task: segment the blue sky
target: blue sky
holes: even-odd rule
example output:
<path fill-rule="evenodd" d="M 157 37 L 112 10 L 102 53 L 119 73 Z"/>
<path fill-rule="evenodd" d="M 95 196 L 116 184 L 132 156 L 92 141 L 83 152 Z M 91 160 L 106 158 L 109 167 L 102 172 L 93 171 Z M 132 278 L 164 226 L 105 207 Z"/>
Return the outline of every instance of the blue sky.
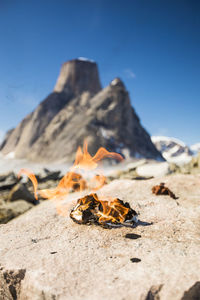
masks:
<path fill-rule="evenodd" d="M 93 59 L 98 63 L 102 85 L 106 86 L 114 77 L 120 77 L 124 82 L 130 94 L 132 104 L 139 116 L 144 127 L 153 135 L 168 135 L 181 139 L 187 143 L 192 144 L 200 141 L 200 11 L 200 1 L 196 0 L 119 0 L 115 1 L 109 0 L 57 0 L 0 0 L 0 134 L 13 127 L 30 112 L 51 92 L 55 84 L 62 62 L 81 56 Z"/>

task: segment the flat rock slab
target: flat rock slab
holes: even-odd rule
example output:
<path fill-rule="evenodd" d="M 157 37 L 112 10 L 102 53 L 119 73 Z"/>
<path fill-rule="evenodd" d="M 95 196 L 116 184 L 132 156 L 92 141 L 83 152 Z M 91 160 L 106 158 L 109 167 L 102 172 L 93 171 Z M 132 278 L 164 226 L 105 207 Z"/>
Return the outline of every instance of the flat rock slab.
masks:
<path fill-rule="evenodd" d="M 135 228 L 124 227 L 115 229 L 104 229 L 98 226 L 77 225 L 68 217 L 61 217 L 56 213 L 55 204 L 51 201 L 47 201 L 7 224 L 0 226 L 0 299 L 38 300 L 43 299 L 49 300 L 84 299 L 113 299 L 117 300 L 128 299 L 138 300 L 147 299 L 159 299 L 163 300 L 172 299 L 187 299 L 191 293 L 185 293 L 193 286 L 192 292 L 196 293 L 197 297 L 192 299 L 200 299 L 200 291 L 198 281 L 200 281 L 200 187 L 200 176 L 186 175 L 176 175 L 160 178 L 143 181 L 132 180 L 115 180 L 101 190 L 102 195 L 116 196 L 125 201 L 129 202 L 133 208 L 140 213 L 139 217 L 141 221 L 152 224 L 147 226 L 143 223 Z M 167 196 L 154 196 L 151 191 L 152 186 L 164 182 L 180 199 L 174 200 Z M 67 201 L 70 202 L 77 199 L 80 194 L 71 194 Z"/>

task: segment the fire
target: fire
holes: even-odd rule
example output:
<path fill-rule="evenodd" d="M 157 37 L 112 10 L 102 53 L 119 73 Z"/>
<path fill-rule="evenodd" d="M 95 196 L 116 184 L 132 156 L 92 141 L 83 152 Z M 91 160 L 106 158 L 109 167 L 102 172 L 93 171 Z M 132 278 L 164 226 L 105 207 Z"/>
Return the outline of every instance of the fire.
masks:
<path fill-rule="evenodd" d="M 34 187 L 34 193 L 37 200 L 37 193 L 44 198 L 50 199 L 65 196 L 72 190 L 78 191 L 82 191 L 88 188 L 95 191 L 101 188 L 106 182 L 106 178 L 102 175 L 96 175 L 87 183 L 85 179 L 83 178 L 81 174 L 77 173 L 77 170 L 89 171 L 97 168 L 98 162 L 107 157 L 110 157 L 120 161 L 123 159 L 121 155 L 117 153 L 107 151 L 105 148 L 101 147 L 94 156 L 91 156 L 88 151 L 88 147 L 86 142 L 84 141 L 83 150 L 79 147 L 77 151 L 74 165 L 71 167 L 70 172 L 66 173 L 60 181 L 58 185 L 55 189 L 46 189 L 37 191 L 38 184 L 35 175 L 31 172 L 25 169 L 21 169 L 18 176 L 20 176 L 23 174 L 27 175 L 32 182 Z"/>
<path fill-rule="evenodd" d="M 58 184 L 56 188 L 50 189 L 37 190 L 38 184 L 35 175 L 31 172 L 25 169 L 21 169 L 19 176 L 23 174 L 27 175 L 33 184 L 35 198 L 38 199 L 38 194 L 44 198 L 58 200 L 66 196 L 71 191 L 82 191 L 88 189 L 93 193 L 78 200 L 78 210 L 76 206 L 72 211 L 70 215 L 74 220 L 79 221 L 81 215 L 93 215 L 93 219 L 98 219 L 98 224 L 103 224 L 107 222 L 114 223 L 121 223 L 132 220 L 133 215 L 133 211 L 128 204 L 125 204 L 120 200 L 116 198 L 114 199 L 107 197 L 104 201 L 103 197 L 96 196 L 95 191 L 99 190 L 106 182 L 106 178 L 104 175 L 100 174 L 95 175 L 92 179 L 86 181 L 81 174 L 76 172 L 80 170 L 85 171 L 92 171 L 96 169 L 100 161 L 105 158 L 113 158 L 120 161 L 123 159 L 121 155 L 117 153 L 107 151 L 105 148 L 101 147 L 93 157 L 88 151 L 88 146 L 85 141 L 82 150 L 79 146 L 77 150 L 75 161 L 69 172 L 65 174 Z M 57 203 L 57 212 L 62 215 L 66 215 L 67 208 Z"/>
<path fill-rule="evenodd" d="M 99 217 L 99 222 L 102 223 L 110 222 L 113 223 L 117 222 L 118 223 L 123 223 L 125 220 L 125 218 L 129 210 L 130 209 L 122 205 L 121 201 L 119 199 L 115 198 L 110 201 L 103 200 L 102 202 L 100 199 L 101 206 L 102 204 L 103 211 L 99 210 L 97 214 Z"/>
<path fill-rule="evenodd" d="M 116 198 L 112 199 L 112 198 L 107 200 L 99 199 L 97 195 L 95 194 L 93 194 L 94 199 L 98 202 L 99 202 L 99 208 L 97 212 L 97 216 L 99 217 L 99 221 L 100 223 L 111 222 L 116 223 L 114 222 L 122 223 L 125 221 L 125 217 L 129 210 L 129 208 L 128 208 L 123 205 L 122 206 L 122 201 Z"/>
<path fill-rule="evenodd" d="M 22 174 L 28 175 L 26 176 L 32 181 L 34 189 L 34 195 L 36 200 L 38 200 L 37 192 L 38 184 L 37 180 L 34 174 L 32 174 L 34 173 L 26 169 L 21 169 L 19 173 L 18 174 L 18 178 L 20 178 Z"/>
<path fill-rule="evenodd" d="M 87 142 L 84 142 L 83 148 L 83 152 L 80 146 L 77 151 L 76 156 L 75 162 L 73 168 L 76 169 L 92 170 L 97 168 L 98 164 L 97 163 L 103 159 L 108 157 L 113 158 L 120 161 L 121 160 L 123 159 L 121 155 L 117 153 L 107 151 L 106 149 L 102 147 L 98 149 L 97 153 L 92 157 L 89 153 L 88 151 L 88 147 Z"/>
<path fill-rule="evenodd" d="M 113 224 L 117 225 L 121 225 L 127 223 L 131 223 L 133 224 L 137 222 L 137 213 L 132 209 L 128 203 L 125 203 L 121 200 L 117 198 L 112 199 L 104 200 L 98 198 L 97 194 L 91 194 L 77 200 L 77 204 L 71 212 L 70 216 L 76 223 L 81 224 L 98 224 L 104 227 L 109 227 L 113 225 Z"/>
<path fill-rule="evenodd" d="M 93 191 L 97 191 L 98 190 L 106 184 L 106 177 L 103 175 L 95 175 L 91 180 L 91 182 L 90 180 L 91 186 Z"/>

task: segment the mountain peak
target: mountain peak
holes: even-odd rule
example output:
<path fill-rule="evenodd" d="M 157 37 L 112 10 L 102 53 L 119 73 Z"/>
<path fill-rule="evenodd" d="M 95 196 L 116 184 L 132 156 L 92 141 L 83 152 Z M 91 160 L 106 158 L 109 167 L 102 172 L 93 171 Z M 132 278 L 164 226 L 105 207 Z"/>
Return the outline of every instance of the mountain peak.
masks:
<path fill-rule="evenodd" d="M 113 79 L 110 84 L 112 86 L 118 86 L 124 88 L 125 88 L 125 86 L 122 80 L 118 77 L 117 77 Z"/>
<path fill-rule="evenodd" d="M 161 152 L 163 156 L 168 162 L 172 163 L 181 164 L 189 162 L 191 160 L 193 153 L 189 147 L 183 142 L 180 140 L 176 138 L 163 136 L 152 136 L 151 139 L 155 146 L 156 146 L 157 150 Z"/>
<path fill-rule="evenodd" d="M 81 57 L 80 58 L 71 60 L 63 64 L 61 68 L 60 74 L 54 89 L 54 92 L 67 92 L 65 93 L 71 92 L 75 95 L 79 95 L 85 91 L 91 92 L 89 93 L 95 94 L 101 90 L 101 85 L 99 77 L 98 69 L 97 65 L 94 61 Z"/>
<path fill-rule="evenodd" d="M 154 159 L 163 159 L 161 154 L 152 143 L 149 135 L 141 124 L 139 118 L 131 105 L 129 95 L 121 79 L 115 78 L 109 85 L 102 90 L 99 78 L 97 64 L 94 62 L 85 58 L 80 58 L 69 61 L 62 66 L 60 74 L 53 93 L 43 100 L 34 111 L 22 120 L 22 121 L 15 129 L 8 133 L 1 146 L 2 153 L 6 155 L 14 152 L 16 158 L 25 158 L 34 161 L 49 161 L 49 162 L 61 160 L 72 161 L 77 149 L 83 142 L 86 137 L 90 148 L 89 149 L 92 155 L 96 153 L 100 147 L 105 147 L 108 151 L 120 153 L 129 160 L 132 157 L 144 157 Z"/>

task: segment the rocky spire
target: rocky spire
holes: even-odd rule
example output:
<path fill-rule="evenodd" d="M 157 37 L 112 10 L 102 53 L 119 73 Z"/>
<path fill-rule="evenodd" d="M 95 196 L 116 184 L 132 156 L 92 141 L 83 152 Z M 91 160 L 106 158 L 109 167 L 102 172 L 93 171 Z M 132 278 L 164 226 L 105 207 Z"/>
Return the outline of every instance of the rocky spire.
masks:
<path fill-rule="evenodd" d="M 25 158 L 34 161 L 53 161 L 60 160 L 73 161 L 75 152 L 78 146 L 82 145 L 86 137 L 89 145 L 89 150 L 93 155 L 101 145 L 112 152 L 118 152 L 122 154 L 127 158 L 132 157 L 143 157 L 157 159 L 163 159 L 160 153 L 153 144 L 147 131 L 143 128 L 137 115 L 131 105 L 128 93 L 123 83 L 119 78 L 115 78 L 106 88 L 101 89 L 97 66 L 95 62 L 80 58 L 68 62 L 63 65 L 57 82 L 54 91 L 30 114 L 13 130 L 7 135 L 0 148 L 3 154 L 14 152 L 16 158 Z"/>
<path fill-rule="evenodd" d="M 74 59 L 67 62 L 62 65 L 59 77 L 58 78 L 57 82 L 54 89 L 54 92 L 72 92 L 76 95 L 79 95 L 85 91 L 92 93 L 90 94 L 95 94 L 101 90 L 101 84 L 99 79 L 98 70 L 97 64 L 94 61 L 88 60 L 84 58 L 80 58 L 78 59 Z"/>

